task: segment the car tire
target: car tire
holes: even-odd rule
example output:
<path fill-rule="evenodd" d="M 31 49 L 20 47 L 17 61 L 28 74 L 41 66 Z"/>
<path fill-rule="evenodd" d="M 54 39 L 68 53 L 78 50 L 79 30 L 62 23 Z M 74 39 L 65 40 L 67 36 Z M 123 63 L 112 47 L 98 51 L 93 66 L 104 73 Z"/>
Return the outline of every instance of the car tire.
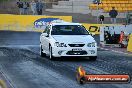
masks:
<path fill-rule="evenodd" d="M 46 57 L 46 54 L 42 52 L 43 50 L 41 45 L 40 47 L 40 53 L 41 57 Z"/>
<path fill-rule="evenodd" d="M 91 56 L 88 58 L 92 61 L 96 61 L 97 57 L 98 56 Z"/>
<path fill-rule="evenodd" d="M 50 60 L 54 60 L 54 58 L 52 54 L 52 46 L 50 46 L 49 49 L 49 58 Z"/>

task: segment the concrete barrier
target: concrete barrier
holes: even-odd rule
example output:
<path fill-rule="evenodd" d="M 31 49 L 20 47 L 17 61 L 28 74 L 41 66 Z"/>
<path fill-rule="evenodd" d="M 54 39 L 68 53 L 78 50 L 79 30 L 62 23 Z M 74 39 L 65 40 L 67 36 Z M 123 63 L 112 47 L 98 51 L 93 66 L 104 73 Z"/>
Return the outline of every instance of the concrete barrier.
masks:
<path fill-rule="evenodd" d="M 115 25 L 113 24 L 94 24 L 82 23 L 82 24 L 90 33 L 99 34 L 100 34 L 100 27 L 103 26 L 108 26 L 106 27 L 111 26 Z"/>
<path fill-rule="evenodd" d="M 129 38 L 128 46 L 127 47 L 127 51 L 132 52 L 132 33 Z"/>
<path fill-rule="evenodd" d="M 73 1 L 73 6 L 86 6 L 86 8 L 88 8 L 87 5 L 89 4 L 88 0 L 86 3 L 86 1 L 82 2 L 84 1 L 75 1 L 74 3 Z"/>
<path fill-rule="evenodd" d="M 56 5 L 51 6 L 54 8 L 50 9 L 46 9 L 46 11 L 53 12 L 58 12 L 71 13 L 76 13 L 87 14 L 91 13 L 91 10 L 89 10 L 88 5 L 89 5 L 94 1 L 92 0 L 71 0 L 67 1 L 58 1 L 58 4 Z"/>
<path fill-rule="evenodd" d="M 42 28 L 41 30 L 34 28 L 34 22 L 39 19 L 44 18 L 56 18 L 61 19 L 68 22 L 72 22 L 72 16 L 46 16 L 40 15 L 42 16 L 38 15 L 40 16 L 36 15 L 32 16 L 34 15 L 16 15 L 4 14 L 0 14 L 0 20 L 1 18 L 0 23 L 0 30 L 4 30 L 15 31 L 42 31 Z"/>
<path fill-rule="evenodd" d="M 88 10 L 88 7 L 84 6 L 68 6 L 56 5 L 52 5 L 53 9 L 80 9 L 78 10 L 83 9 L 81 10 L 85 9 L 83 10 Z"/>
<path fill-rule="evenodd" d="M 72 9 L 46 9 L 46 11 L 53 12 L 59 12 L 72 13 L 73 12 Z"/>
<path fill-rule="evenodd" d="M 55 8 L 57 9 L 46 9 L 46 11 L 53 12 L 60 12 L 71 13 L 75 13 L 88 14 L 90 13 L 90 11 L 86 9 L 87 10 L 83 9 L 78 9 L 80 10 L 76 9 L 63 9 L 65 8 L 61 9 Z"/>
<path fill-rule="evenodd" d="M 58 18 L 68 22 L 72 22 L 72 16 L 42 16 L 34 15 L 36 16 L 30 15 L 15 15 L 1 14 L 0 17 L 1 21 L 0 19 L 0 30 L 16 31 L 29 31 L 42 32 L 43 30 L 44 29 L 35 28 L 34 26 L 34 22 L 39 19 L 44 18 Z M 81 23 L 82 24 L 83 24 L 88 31 L 92 33 L 99 34 L 100 34 L 100 26 L 109 26 L 112 24 L 102 24 L 104 25 L 100 24 L 95 24 Z"/>
<path fill-rule="evenodd" d="M 59 0 L 58 5 L 67 6 L 72 6 L 72 1 L 60 1 Z"/>
<path fill-rule="evenodd" d="M 52 8 L 55 9 L 72 9 L 72 6 L 68 6 L 64 5 L 65 6 L 61 5 L 52 5 Z"/>

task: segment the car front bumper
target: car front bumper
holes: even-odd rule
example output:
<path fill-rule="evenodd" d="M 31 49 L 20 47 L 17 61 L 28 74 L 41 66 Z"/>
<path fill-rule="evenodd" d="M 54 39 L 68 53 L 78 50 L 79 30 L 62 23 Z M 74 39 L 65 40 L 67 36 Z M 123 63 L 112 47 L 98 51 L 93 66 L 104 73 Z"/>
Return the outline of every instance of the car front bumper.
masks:
<path fill-rule="evenodd" d="M 75 56 L 75 57 L 78 57 L 79 56 L 79 57 L 83 57 L 84 56 L 85 57 L 85 56 L 97 56 L 97 47 L 52 47 L 52 54 L 54 57 L 63 57 L 63 56 L 66 57 L 66 56 Z M 74 48 L 76 51 L 74 51 Z M 77 49 L 77 50 L 76 49 Z M 79 50 L 79 51 L 78 51 Z"/>

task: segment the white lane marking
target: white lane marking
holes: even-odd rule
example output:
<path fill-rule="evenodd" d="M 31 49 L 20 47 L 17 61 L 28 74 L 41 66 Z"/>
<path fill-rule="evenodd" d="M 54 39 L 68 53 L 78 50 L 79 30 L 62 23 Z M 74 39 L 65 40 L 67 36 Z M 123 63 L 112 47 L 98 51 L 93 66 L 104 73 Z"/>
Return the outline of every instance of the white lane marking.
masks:
<path fill-rule="evenodd" d="M 100 46 L 100 49 L 106 50 L 110 50 L 110 51 L 123 54 L 132 56 L 132 54 L 127 53 L 119 51 L 109 49 L 101 48 Z"/>
<path fill-rule="evenodd" d="M 16 88 L 11 81 L 11 79 L 9 79 L 9 78 L 1 69 L 0 72 L 5 79 L 7 83 L 6 85 L 9 84 L 11 88 Z M 1 66 L 0 68 L 2 69 Z"/>

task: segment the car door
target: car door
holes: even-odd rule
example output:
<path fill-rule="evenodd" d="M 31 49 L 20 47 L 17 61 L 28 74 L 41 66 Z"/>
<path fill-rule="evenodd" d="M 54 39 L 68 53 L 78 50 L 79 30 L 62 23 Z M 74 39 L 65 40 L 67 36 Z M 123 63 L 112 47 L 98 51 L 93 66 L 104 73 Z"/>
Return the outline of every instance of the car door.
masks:
<path fill-rule="evenodd" d="M 41 36 L 42 46 L 43 49 L 46 54 L 49 53 L 49 38 L 50 30 L 50 26 L 46 26 L 45 30 L 42 34 Z"/>

